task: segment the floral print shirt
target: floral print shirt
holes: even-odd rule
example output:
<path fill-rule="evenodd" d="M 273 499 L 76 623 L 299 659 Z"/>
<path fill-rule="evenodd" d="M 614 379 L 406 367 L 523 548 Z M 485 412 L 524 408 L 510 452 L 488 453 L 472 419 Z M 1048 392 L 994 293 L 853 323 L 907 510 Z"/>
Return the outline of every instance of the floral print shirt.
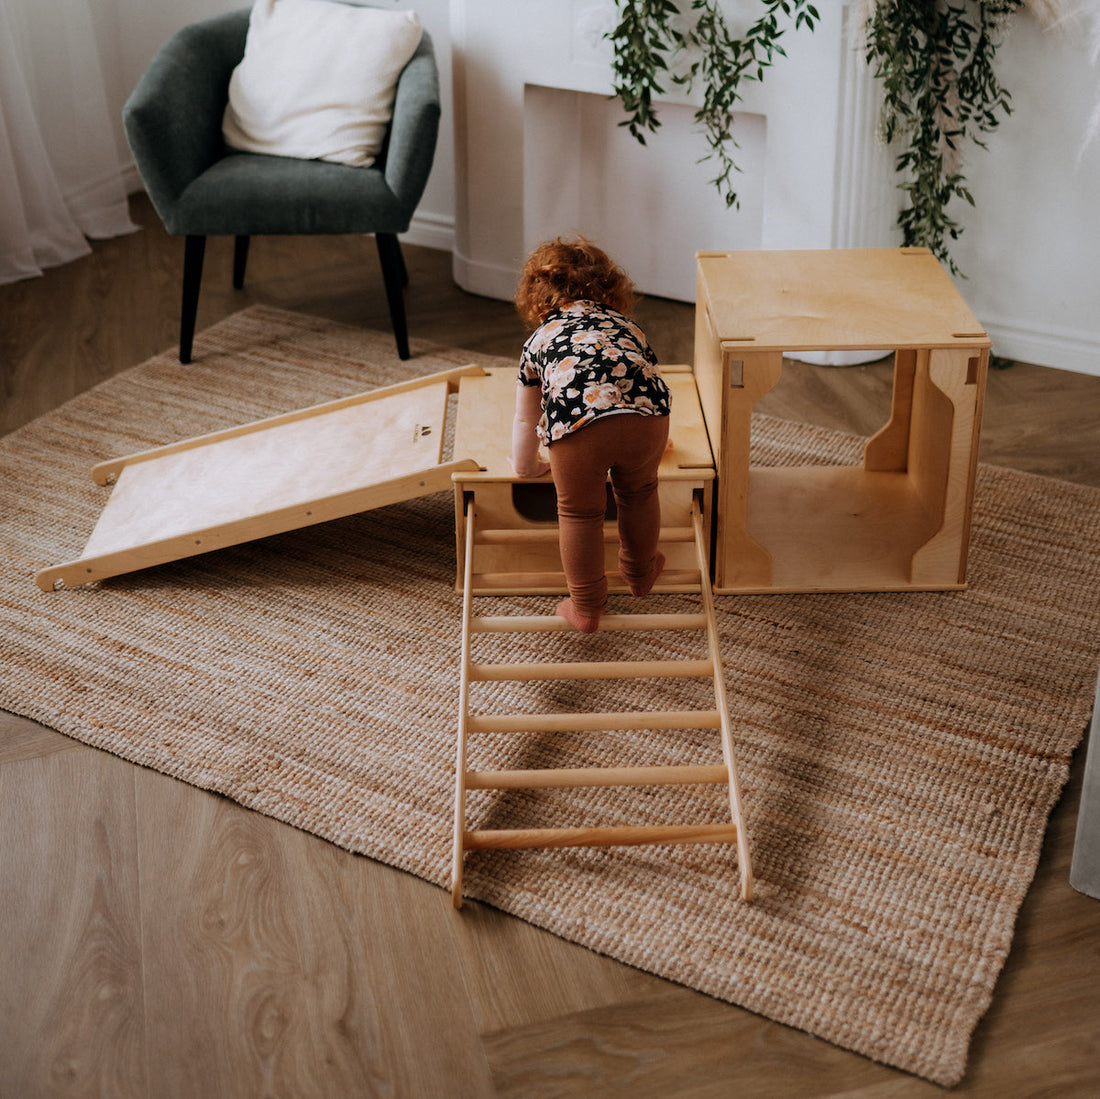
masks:
<path fill-rule="evenodd" d="M 525 343 L 520 358 L 519 381 L 526 386 L 541 384 L 543 413 L 536 432 L 542 442 L 548 444 L 593 422 L 599 416 L 621 413 L 667 416 L 670 411 L 670 393 L 659 373 L 657 360 L 639 326 L 616 310 L 588 301 L 577 301 L 551 313 Z"/>

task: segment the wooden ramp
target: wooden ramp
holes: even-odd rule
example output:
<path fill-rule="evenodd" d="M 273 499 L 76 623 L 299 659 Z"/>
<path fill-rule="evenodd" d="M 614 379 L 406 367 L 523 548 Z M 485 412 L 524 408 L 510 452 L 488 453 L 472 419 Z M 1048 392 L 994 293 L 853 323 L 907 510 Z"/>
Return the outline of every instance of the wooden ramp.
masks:
<path fill-rule="evenodd" d="M 453 473 L 478 467 L 471 458 L 443 462 L 449 396 L 457 392 L 461 378 L 484 374 L 481 367 L 470 365 L 100 463 L 91 470 L 96 483 L 114 487 L 80 558 L 40 570 L 35 579 L 44 591 L 83 584 L 342 517 L 451 488 Z"/>
<path fill-rule="evenodd" d="M 505 632 L 519 633 L 572 629 L 558 616 L 475 616 L 472 603 L 477 590 L 473 578 L 475 552 L 482 539 L 493 540 L 493 530 L 479 531 L 472 499 L 466 516 L 462 588 L 463 596 L 453 849 L 452 901 L 461 908 L 464 855 L 468 851 L 482 849 L 696 843 L 736 844 L 742 899 L 752 899 L 753 880 L 748 839 L 743 820 L 739 779 L 728 712 L 714 607 L 708 573 L 707 542 L 701 506 L 697 498 L 692 508 L 691 538 L 694 544 L 697 572 L 693 578 L 701 603 L 700 613 L 606 615 L 599 630 L 705 630 L 709 657 L 702 660 L 664 660 L 483 664 L 472 659 L 472 638 L 479 634 Z M 728 787 L 730 821 L 719 824 L 674 823 L 659 825 L 473 830 L 466 827 L 466 791 L 573 787 L 700 784 L 717 782 Z M 626 729 L 716 729 L 724 763 L 711 765 L 470 771 L 467 763 L 469 738 L 485 734 L 567 731 L 598 731 Z M 670 676 L 708 677 L 714 682 L 714 710 L 548 714 L 540 713 L 482 716 L 470 712 L 470 683 L 479 681 L 571 679 L 590 680 Z"/>

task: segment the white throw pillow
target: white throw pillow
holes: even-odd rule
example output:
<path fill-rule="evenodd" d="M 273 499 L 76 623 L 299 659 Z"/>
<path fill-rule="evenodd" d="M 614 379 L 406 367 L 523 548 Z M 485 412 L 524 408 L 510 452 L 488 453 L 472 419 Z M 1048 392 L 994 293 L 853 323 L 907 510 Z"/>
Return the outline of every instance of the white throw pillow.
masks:
<path fill-rule="evenodd" d="M 379 153 L 392 112 L 397 78 L 419 44 L 423 28 L 417 13 L 358 7 L 327 0 L 256 0 L 251 14 L 244 57 L 232 74 L 222 131 L 229 147 L 244 151 L 307 159 L 320 159 L 358 166 L 370 166 Z"/>

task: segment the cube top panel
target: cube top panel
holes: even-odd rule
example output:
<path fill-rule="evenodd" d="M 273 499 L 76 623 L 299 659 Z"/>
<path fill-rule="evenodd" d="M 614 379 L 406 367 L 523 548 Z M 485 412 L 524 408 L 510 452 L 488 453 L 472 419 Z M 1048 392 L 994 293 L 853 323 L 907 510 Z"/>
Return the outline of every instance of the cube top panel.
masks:
<path fill-rule="evenodd" d="M 988 347 L 989 338 L 940 263 L 927 248 L 701 252 L 697 256 L 699 288 L 697 308 L 706 307 L 718 339 L 743 343 L 746 350 L 818 350 L 923 348 L 953 346 Z"/>

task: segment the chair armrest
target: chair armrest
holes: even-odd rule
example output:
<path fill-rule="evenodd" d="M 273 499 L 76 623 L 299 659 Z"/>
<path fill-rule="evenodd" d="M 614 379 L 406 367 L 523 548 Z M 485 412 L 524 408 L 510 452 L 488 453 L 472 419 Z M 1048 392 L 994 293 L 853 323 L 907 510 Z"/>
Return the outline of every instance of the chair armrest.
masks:
<path fill-rule="evenodd" d="M 385 158 L 384 174 L 387 184 L 411 217 L 426 185 L 434 156 L 441 110 L 438 73 L 431 39 L 425 30 L 416 52 L 402 71 L 397 85 L 391 126 Z"/>
<path fill-rule="evenodd" d="M 174 224 L 173 212 L 180 195 L 191 182 L 225 153 L 221 126 L 232 72 L 243 56 L 250 15 L 249 8 L 216 16 L 184 28 L 164 43 L 123 107 L 124 128 L 135 162 L 152 203 L 171 234 L 187 231 Z"/>

